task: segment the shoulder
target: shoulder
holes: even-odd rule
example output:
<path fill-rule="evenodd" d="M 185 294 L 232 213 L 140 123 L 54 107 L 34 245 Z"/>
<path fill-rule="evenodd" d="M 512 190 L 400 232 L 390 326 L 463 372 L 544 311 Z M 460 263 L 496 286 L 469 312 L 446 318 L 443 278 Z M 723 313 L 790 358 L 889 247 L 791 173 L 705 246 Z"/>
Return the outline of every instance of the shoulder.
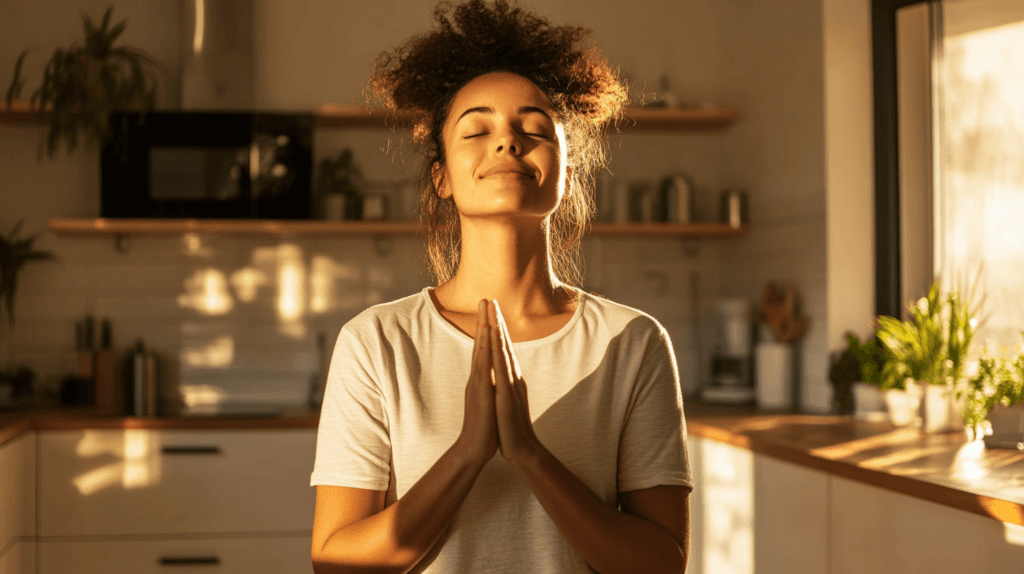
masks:
<path fill-rule="evenodd" d="M 376 341 L 394 334 L 398 331 L 408 332 L 413 323 L 423 320 L 424 298 L 421 291 L 393 301 L 377 304 L 365 309 L 346 323 L 341 330 L 341 336 L 349 336 L 366 343 L 372 341 Z"/>
<path fill-rule="evenodd" d="M 667 332 L 660 322 L 652 316 L 640 310 L 593 293 L 581 293 L 581 303 L 585 305 L 584 314 L 587 321 L 601 326 L 612 337 L 619 337 L 631 341 L 649 341 L 668 338 Z"/>

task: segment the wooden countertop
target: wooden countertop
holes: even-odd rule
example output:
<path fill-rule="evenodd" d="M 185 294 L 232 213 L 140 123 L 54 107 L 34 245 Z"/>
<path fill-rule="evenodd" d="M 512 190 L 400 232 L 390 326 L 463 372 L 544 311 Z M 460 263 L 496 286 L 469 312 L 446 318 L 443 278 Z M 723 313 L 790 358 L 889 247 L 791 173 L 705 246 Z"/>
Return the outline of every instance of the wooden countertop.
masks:
<path fill-rule="evenodd" d="M 1024 452 L 998 449 L 986 449 L 982 441 L 968 441 L 962 432 L 928 434 L 912 428 L 896 428 L 889 424 L 856 421 L 852 417 L 822 416 L 760 411 L 752 408 L 708 405 L 690 399 L 685 403 L 688 431 L 692 435 L 750 450 L 824 472 L 1014 524 L 1024 526 Z M 317 428 L 319 417 L 318 411 L 301 408 L 289 409 L 275 417 L 134 417 L 100 416 L 89 408 L 42 408 L 33 411 L 0 414 L 0 446 L 31 430 L 124 429 L 262 429 Z"/>
<path fill-rule="evenodd" d="M 692 401 L 685 407 L 689 434 L 751 450 L 824 472 L 1006 522 L 1024 526 L 1024 452 L 1002 449 L 987 449 L 981 440 L 968 441 L 964 432 L 926 433 L 914 428 L 897 428 L 888 423 L 868 423 L 845 417 L 761 412 L 751 408 L 704 405 Z"/>

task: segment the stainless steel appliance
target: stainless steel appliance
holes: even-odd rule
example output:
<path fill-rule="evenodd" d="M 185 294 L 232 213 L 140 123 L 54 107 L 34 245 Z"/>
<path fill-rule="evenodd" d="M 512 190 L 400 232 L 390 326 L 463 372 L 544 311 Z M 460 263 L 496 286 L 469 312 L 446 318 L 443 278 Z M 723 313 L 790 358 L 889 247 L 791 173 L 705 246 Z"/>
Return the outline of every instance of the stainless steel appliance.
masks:
<path fill-rule="evenodd" d="M 724 403 L 733 404 L 754 402 L 755 396 L 752 375 L 752 356 L 753 326 L 750 301 L 736 297 L 735 299 L 721 299 L 716 302 L 716 310 L 718 317 L 715 345 L 710 364 L 710 377 L 701 392 L 702 400 L 709 403 Z"/>

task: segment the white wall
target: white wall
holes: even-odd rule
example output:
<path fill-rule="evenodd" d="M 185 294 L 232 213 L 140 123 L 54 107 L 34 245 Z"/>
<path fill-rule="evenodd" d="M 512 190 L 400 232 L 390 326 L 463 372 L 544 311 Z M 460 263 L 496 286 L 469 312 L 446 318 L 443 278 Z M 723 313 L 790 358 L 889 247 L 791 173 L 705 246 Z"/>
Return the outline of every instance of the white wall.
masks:
<path fill-rule="evenodd" d="M 844 329 L 861 329 L 872 311 L 871 254 L 862 248 L 870 239 L 871 138 L 868 3 L 811 0 L 640 2 L 563 0 L 529 4 L 555 20 L 591 27 L 598 44 L 635 88 L 655 89 L 665 73 L 678 100 L 733 105 L 741 111 L 740 121 L 723 133 L 612 136 L 612 171 L 618 181 L 650 180 L 682 170 L 696 179 L 699 216 L 712 219 L 717 215 L 717 194 L 725 187 L 744 187 L 750 194 L 753 231 L 747 238 L 700 242 L 695 256 L 688 256 L 682 239 L 587 239 L 588 288 L 651 313 L 666 325 L 676 344 L 685 391 L 696 391 L 700 367 L 696 352 L 709 353 L 714 299 L 721 296 L 759 297 L 765 281 L 795 282 L 810 326 L 796 355 L 804 408 L 828 410 L 827 353 Z M 21 279 L 11 356 L 52 377 L 71 368 L 73 321 L 88 311 L 114 319 L 116 345 L 122 349 L 143 336 L 174 362 L 182 353 L 212 344 L 211 333 L 223 330 L 249 342 L 237 353 L 278 364 L 292 362 L 290 378 L 297 381 L 312 369 L 313 336 L 322 328 L 331 342 L 338 327 L 367 303 L 406 295 L 428 284 L 415 240 L 399 238 L 386 258 L 376 254 L 372 239 L 304 239 L 295 243 L 308 270 L 316 253 L 344 271 L 332 283 L 337 305 L 326 313 L 307 315 L 301 333 L 275 319 L 272 289 L 251 305 L 237 304 L 229 316 L 207 317 L 177 306 L 187 279 L 202 269 L 217 269 L 229 276 L 281 241 L 207 238 L 205 255 L 189 255 L 185 240 L 132 239 L 126 257 L 113 252 L 111 240 L 59 238 L 44 232 L 39 245 L 59 252 L 61 263 L 28 266 Z M 433 1 L 256 1 L 257 106 L 268 109 L 308 109 L 324 103 L 357 103 L 375 55 L 428 25 Z M 43 128 L 0 126 L 0 230 L 25 217 L 28 231 L 43 229 L 48 217 L 93 217 L 99 213 L 98 153 L 95 148 L 36 162 L 36 150 Z M 6 87 L 16 57 L 25 46 L 36 48 L 27 62 L 30 90 L 39 79 L 39 68 L 53 48 L 78 39 L 83 9 L 98 19 L 107 4 L 88 0 L 50 0 L 0 3 L 0 86 Z M 168 65 L 168 74 L 158 93 L 161 106 L 178 104 L 181 4 L 168 0 L 137 0 L 116 3 L 114 19 L 129 18 L 124 40 L 144 48 Z M 383 154 L 395 138 L 388 131 L 319 131 L 315 144 L 319 158 L 351 145 L 369 180 L 399 181 L 416 174 L 415 155 L 407 148 Z M 267 395 L 298 397 L 304 390 L 295 382 L 270 385 Z M 689 312 L 695 295 L 698 316 Z"/>

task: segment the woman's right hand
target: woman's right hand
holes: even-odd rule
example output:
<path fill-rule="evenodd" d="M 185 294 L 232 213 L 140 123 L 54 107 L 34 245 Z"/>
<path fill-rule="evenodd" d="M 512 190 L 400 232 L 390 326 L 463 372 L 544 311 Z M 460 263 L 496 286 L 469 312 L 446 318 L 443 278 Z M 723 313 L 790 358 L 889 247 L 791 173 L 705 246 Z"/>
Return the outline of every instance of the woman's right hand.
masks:
<path fill-rule="evenodd" d="M 482 300 L 479 306 L 477 327 L 470 374 L 465 393 L 465 404 L 463 426 L 457 443 L 469 458 L 482 466 L 494 456 L 498 447 L 498 436 L 495 406 L 495 389 L 492 378 L 492 362 L 490 328 L 488 322 L 488 301 Z"/>

